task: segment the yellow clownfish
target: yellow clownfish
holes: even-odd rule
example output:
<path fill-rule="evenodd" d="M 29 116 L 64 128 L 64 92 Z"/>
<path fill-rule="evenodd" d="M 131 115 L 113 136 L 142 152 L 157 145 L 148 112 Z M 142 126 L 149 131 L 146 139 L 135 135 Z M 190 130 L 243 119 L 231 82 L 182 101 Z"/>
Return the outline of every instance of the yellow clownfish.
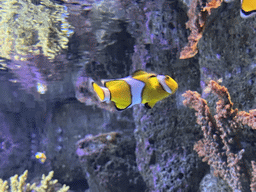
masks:
<path fill-rule="evenodd" d="M 142 103 L 148 108 L 152 108 L 158 101 L 162 100 L 172 94 L 178 89 L 178 85 L 175 80 L 173 80 L 170 76 L 166 75 L 157 75 L 153 73 L 148 73 L 142 70 L 138 70 L 130 76 L 124 78 L 111 80 L 102 80 L 104 87 L 97 85 L 92 79 L 92 86 L 98 97 L 101 102 L 105 102 L 109 103 L 110 101 L 114 102 L 117 109 L 122 110 L 129 108 L 136 104 Z"/>
<path fill-rule="evenodd" d="M 42 164 L 46 161 L 46 157 L 45 153 L 41 152 L 37 152 L 35 155 L 36 159 L 38 159 L 41 164 L 42 162 Z"/>
<path fill-rule="evenodd" d="M 256 0 L 241 0 L 241 5 L 240 16 L 243 18 L 248 18 L 254 16 L 256 13 Z"/>

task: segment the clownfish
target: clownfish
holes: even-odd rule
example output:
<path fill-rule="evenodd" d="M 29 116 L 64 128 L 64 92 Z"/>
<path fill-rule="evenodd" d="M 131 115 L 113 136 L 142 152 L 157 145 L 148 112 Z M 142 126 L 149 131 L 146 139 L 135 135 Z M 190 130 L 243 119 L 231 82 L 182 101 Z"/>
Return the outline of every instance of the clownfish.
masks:
<path fill-rule="evenodd" d="M 157 75 L 153 73 L 148 73 L 142 70 L 135 71 L 131 76 L 119 79 L 102 80 L 101 82 L 104 84 L 104 87 L 97 84 L 92 80 L 91 81 L 94 91 L 101 102 L 105 102 L 109 103 L 113 101 L 118 111 L 119 110 L 123 110 L 132 107 L 133 105 L 142 103 L 148 108 L 153 108 L 155 104 L 159 101 L 164 99 L 172 94 L 174 94 L 178 87 L 177 82 L 168 75 Z"/>
<path fill-rule="evenodd" d="M 248 18 L 254 16 L 256 13 L 256 0 L 241 0 L 241 4 L 240 15 L 242 18 Z"/>
<path fill-rule="evenodd" d="M 45 153 L 41 152 L 36 152 L 35 157 L 35 158 L 39 160 L 39 162 L 43 164 L 46 160 L 46 156 Z"/>

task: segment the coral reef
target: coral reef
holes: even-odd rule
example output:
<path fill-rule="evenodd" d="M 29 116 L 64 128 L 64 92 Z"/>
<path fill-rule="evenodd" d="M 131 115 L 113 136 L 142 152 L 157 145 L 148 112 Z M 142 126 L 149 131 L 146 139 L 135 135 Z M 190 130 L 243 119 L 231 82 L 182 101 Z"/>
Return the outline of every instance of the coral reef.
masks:
<path fill-rule="evenodd" d="M 204 31 L 207 18 L 211 13 L 211 9 L 216 8 L 220 6 L 223 0 L 207 0 L 206 3 L 204 1 L 200 0 L 192 0 L 190 3 L 189 9 L 187 15 L 188 13 L 189 20 L 186 24 L 186 27 L 190 29 L 192 31 L 191 32 L 188 38 L 188 43 L 182 50 L 180 54 L 180 59 L 185 59 L 193 57 L 198 53 L 197 45 L 199 40 L 202 38 L 203 31 Z"/>
<path fill-rule="evenodd" d="M 0 10 L 1 19 L 0 26 L 0 44 L 2 45 L 0 49 L 0 56 L 9 59 L 11 55 L 15 57 L 16 60 L 24 60 L 28 54 L 38 55 L 41 48 L 43 54 L 51 59 L 53 59 L 61 50 L 67 48 L 68 38 L 73 32 L 71 27 L 67 21 L 68 12 L 64 6 L 56 4 L 49 0 L 43 0 L 38 2 L 31 0 L 26 1 L 24 0 L 11 0 L 9 1 L 1 1 L 0 4 L 1 9 Z"/>
<path fill-rule="evenodd" d="M 252 177 L 250 187 L 252 192 L 255 192 L 256 190 L 256 165 L 255 161 L 252 161 L 252 171 L 253 169 L 252 173 Z"/>
<path fill-rule="evenodd" d="M 26 170 L 20 177 L 19 175 L 19 180 L 17 174 L 14 176 L 10 178 L 10 191 L 9 189 L 8 182 L 1 179 L 0 180 L 0 192 L 9 192 L 7 191 L 14 192 L 30 192 L 34 191 L 39 192 L 55 192 L 53 191 L 60 192 L 67 192 L 69 189 L 69 187 L 64 184 L 62 187 L 58 187 L 56 184 L 58 183 L 58 180 L 52 180 L 53 175 L 54 173 L 53 171 L 49 172 L 48 176 L 42 175 L 41 183 L 37 186 L 36 183 L 35 183 L 31 185 L 30 183 L 26 183 L 27 175 L 28 175 L 28 171 Z"/>
<path fill-rule="evenodd" d="M 88 135 L 77 143 L 77 154 L 81 162 L 81 165 L 86 173 L 86 177 L 89 183 L 90 191 L 96 192 L 100 191 L 133 192 L 138 192 L 145 191 L 146 186 L 139 172 L 136 164 L 134 150 L 135 146 L 135 142 L 134 138 L 125 136 L 123 134 L 115 132 L 106 133 L 97 135 L 96 136 Z"/>
<path fill-rule="evenodd" d="M 36 101 L 18 87 L 18 83 L 1 83 L 0 102 L 2 107 L 14 116 L 9 120 L 16 123 L 15 128 L 11 130 L 13 134 L 7 133 L 9 141 L 6 136 L 0 135 L 0 140 L 5 151 L 0 151 L 1 155 L 0 160 L 4 159 L 4 169 L 0 169 L 0 174 L 5 176 L 19 172 L 25 169 L 40 170 L 51 169 L 55 171 L 56 178 L 63 183 L 69 182 L 75 185 L 78 181 L 85 183 L 88 178 L 91 191 L 103 191 L 108 188 L 113 191 L 122 184 L 117 179 L 130 186 L 137 186 L 136 179 L 143 184 L 141 191 L 146 188 L 150 191 L 197 191 L 201 180 L 209 170 L 207 163 L 203 163 L 193 149 L 193 144 L 201 137 L 199 126 L 195 122 L 194 113 L 183 106 L 181 94 L 188 89 L 200 91 L 200 79 L 203 84 L 208 83 L 209 79 L 220 79 L 234 97 L 233 104 L 243 110 L 255 108 L 255 44 L 255 18 L 248 20 L 240 20 L 239 13 L 234 11 L 233 6 L 240 6 L 239 1 L 223 6 L 224 10 L 218 9 L 218 15 L 212 20 L 214 13 L 206 20 L 211 22 L 205 31 L 206 22 L 201 28 L 199 21 L 205 22 L 204 17 L 194 18 L 196 35 L 204 34 L 198 45 L 200 55 L 189 60 L 179 60 L 180 49 L 185 45 L 187 32 L 185 28 L 186 14 L 186 9 L 181 5 L 183 0 L 178 1 L 158 0 L 153 1 L 145 0 L 136 1 L 124 0 L 119 1 L 83 0 L 51 0 L 51 2 L 57 2 L 68 9 L 69 15 L 68 21 L 74 28 L 75 33 L 69 41 L 69 49 L 66 58 L 70 60 L 68 73 L 62 73 L 66 65 L 60 62 L 56 65 L 39 56 L 24 62 L 12 62 L 14 59 L 28 58 L 22 55 L 14 58 L 9 66 L 4 64 L 1 69 L 6 70 L 11 64 L 13 69 L 17 66 L 28 65 L 22 68 L 15 69 L 15 76 L 11 81 L 21 83 L 22 87 L 31 90 L 33 86 L 42 85 L 47 85 L 47 91 L 44 95 L 40 95 L 40 103 Z M 146 110 L 142 107 L 137 106 L 118 115 L 112 112 L 111 106 L 99 105 L 88 88 L 88 78 L 93 77 L 97 82 L 102 78 L 117 78 L 127 76 L 133 71 L 140 68 L 159 73 L 167 73 L 178 81 L 180 88 L 176 94 L 164 101 L 157 104 L 156 109 Z M 246 124 L 239 137 L 241 146 L 238 150 L 230 149 L 235 155 L 242 149 L 246 149 L 240 162 L 245 161 L 247 173 L 245 183 L 255 191 L 255 166 L 252 162 L 255 150 L 250 153 L 247 149 L 253 146 L 252 142 L 254 130 L 249 129 Z M 107 144 L 106 140 L 108 133 L 85 139 L 84 146 L 79 148 L 82 162 L 81 166 L 76 155 L 74 143 L 85 135 L 90 134 L 96 135 L 102 132 L 110 132 L 124 129 L 129 130 L 129 134 L 125 133 L 117 138 L 117 142 Z M 254 110 L 249 113 L 237 113 L 237 123 L 246 123 L 253 127 Z M 31 157 L 36 151 L 44 149 L 47 154 L 46 164 L 38 165 Z M 193 14 L 208 15 L 207 5 L 202 3 L 211 1 L 197 1 L 197 8 Z M 12 38 L 8 36 L 5 40 L 3 55 L 7 55 L 8 47 L 14 47 Z M 129 122 L 116 120 L 126 113 L 129 113 Z M 17 131 L 23 143 L 16 142 L 18 137 L 12 138 Z M 38 9 L 42 5 L 36 0 L 31 0 Z M 130 141 L 136 123 L 135 133 L 136 145 L 134 140 Z M 87 106 L 75 101 L 74 85 L 76 85 L 76 98 Z M 204 73 L 207 77 L 205 83 L 200 75 Z M 61 76 L 55 73 L 55 69 L 61 69 Z M 85 74 L 76 74 L 82 67 Z M 212 98 L 208 98 L 208 106 L 212 105 Z M 125 136 L 127 140 L 122 140 L 121 145 L 119 139 Z M 57 82 L 47 82 L 53 79 L 61 80 Z M 6 73 L 0 79 L 8 79 Z M 30 47 L 36 51 L 31 54 L 37 54 L 37 48 Z M 210 183 L 216 178 L 208 177 Z M 129 174 L 122 172 L 127 167 Z M 17 81 L 24 76 L 23 82 Z M 135 124 L 131 117 L 134 113 Z M 198 43 L 198 36 L 193 46 Z M 7 34 L 1 32 L 0 37 Z M 116 170 L 119 175 L 113 175 Z M 66 78 L 62 82 L 62 75 Z M 205 7 L 204 11 L 199 9 Z M 16 35 L 15 31 L 11 33 Z"/>
<path fill-rule="evenodd" d="M 209 89 L 218 96 L 219 100 L 216 104 L 216 115 L 212 115 L 206 101 L 196 92 L 188 91 L 182 95 L 185 96 L 184 105 L 194 108 L 196 110 L 197 122 L 201 127 L 203 132 L 204 138 L 199 140 L 194 146 L 194 150 L 196 150 L 199 156 L 203 157 L 203 161 L 206 161 L 214 170 L 214 174 L 224 179 L 234 191 L 249 191 L 250 178 L 255 177 L 250 174 L 251 170 L 250 161 L 252 161 L 253 170 L 255 167 L 252 160 L 256 158 L 255 154 L 255 150 L 246 148 L 243 143 L 246 143 L 245 137 L 251 137 L 250 129 L 256 129 L 256 115 L 255 110 L 251 110 L 247 113 L 243 111 L 238 112 L 238 110 L 233 108 L 233 107 L 228 90 L 214 81 L 210 81 L 209 85 Z M 253 192 L 253 184 L 251 184 L 251 189 Z M 254 182 L 254 179 L 251 180 Z"/>

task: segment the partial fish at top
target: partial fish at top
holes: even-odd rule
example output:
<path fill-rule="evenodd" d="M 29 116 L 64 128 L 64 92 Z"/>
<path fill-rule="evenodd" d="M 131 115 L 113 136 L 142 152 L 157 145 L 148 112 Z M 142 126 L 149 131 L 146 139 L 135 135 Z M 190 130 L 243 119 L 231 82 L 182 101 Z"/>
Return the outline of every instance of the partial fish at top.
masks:
<path fill-rule="evenodd" d="M 241 0 L 241 7 L 240 14 L 242 18 L 248 18 L 253 16 L 256 15 L 256 0 Z"/>

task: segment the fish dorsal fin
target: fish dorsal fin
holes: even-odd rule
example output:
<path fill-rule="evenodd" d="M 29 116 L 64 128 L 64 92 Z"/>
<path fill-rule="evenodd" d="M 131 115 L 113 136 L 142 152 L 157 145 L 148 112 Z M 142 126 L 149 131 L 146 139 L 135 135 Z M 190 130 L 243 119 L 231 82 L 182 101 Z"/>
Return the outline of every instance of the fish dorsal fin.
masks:
<path fill-rule="evenodd" d="M 117 80 L 106 81 L 104 84 L 105 87 L 109 88 L 113 86 L 119 85 L 121 81 L 119 79 L 115 79 Z"/>
<path fill-rule="evenodd" d="M 101 82 L 104 86 L 105 86 L 105 85 L 107 82 L 117 80 L 115 79 L 102 79 Z"/>
<path fill-rule="evenodd" d="M 132 77 L 143 75 L 148 74 L 148 73 L 140 69 L 138 71 L 137 69 L 134 73 L 133 71 Z"/>

